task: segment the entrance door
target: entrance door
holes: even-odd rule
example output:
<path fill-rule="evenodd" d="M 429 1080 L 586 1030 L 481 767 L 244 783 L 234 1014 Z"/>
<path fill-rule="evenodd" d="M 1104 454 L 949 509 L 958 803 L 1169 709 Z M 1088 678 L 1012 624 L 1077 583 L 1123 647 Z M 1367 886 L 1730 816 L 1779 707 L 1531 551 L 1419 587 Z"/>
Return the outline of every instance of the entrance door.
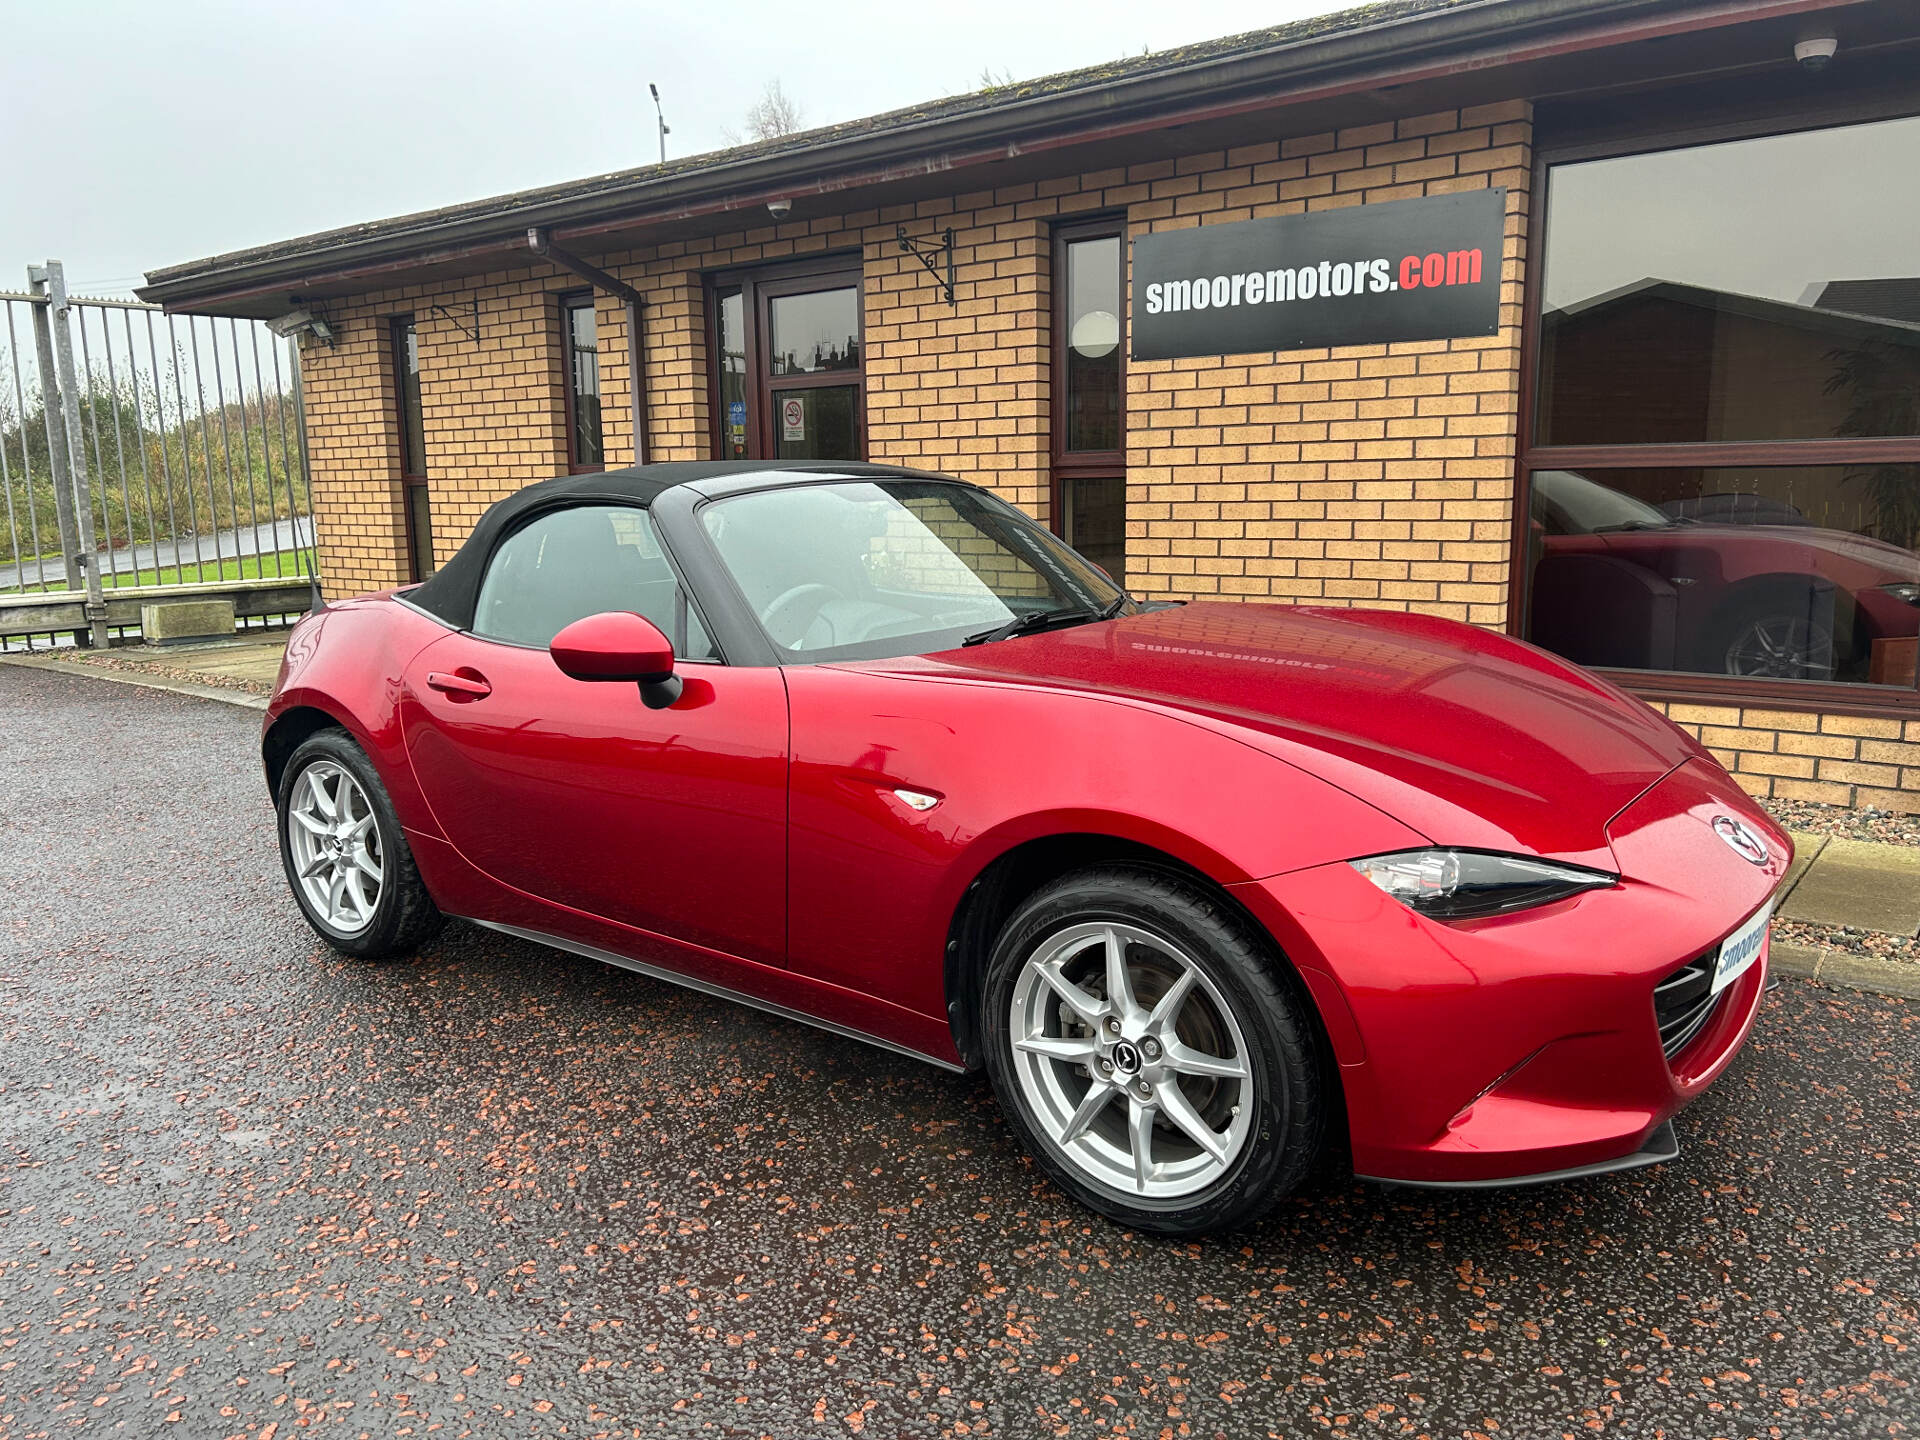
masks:
<path fill-rule="evenodd" d="M 476 606 L 473 633 L 453 633 L 427 647 L 407 668 L 406 744 L 419 785 L 450 841 L 473 865 L 517 891 L 668 938 L 775 966 L 785 962 L 787 701 L 777 667 L 730 667 L 717 662 L 714 649 L 658 548 L 645 510 L 597 504 L 552 512 L 519 529 L 496 550 Z M 673 640 L 685 688 L 681 700 L 666 710 L 648 709 L 632 684 L 574 680 L 558 671 L 546 646 L 573 619 L 611 610 L 633 610 L 650 618 Z"/>
<path fill-rule="evenodd" d="M 728 459 L 860 460 L 865 454 L 860 277 L 858 269 L 838 264 L 743 272 L 714 278 L 711 289 L 715 356 L 714 455 Z"/>

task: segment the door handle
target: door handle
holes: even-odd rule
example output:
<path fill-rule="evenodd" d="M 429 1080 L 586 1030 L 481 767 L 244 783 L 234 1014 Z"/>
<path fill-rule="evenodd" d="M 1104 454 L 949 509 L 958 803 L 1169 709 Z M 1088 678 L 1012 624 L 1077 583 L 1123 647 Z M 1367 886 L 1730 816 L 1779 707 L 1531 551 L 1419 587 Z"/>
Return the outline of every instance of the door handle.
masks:
<path fill-rule="evenodd" d="M 490 683 L 476 672 L 469 670 L 464 672 L 429 672 L 426 678 L 428 687 L 459 699 L 476 700 L 491 695 Z"/>

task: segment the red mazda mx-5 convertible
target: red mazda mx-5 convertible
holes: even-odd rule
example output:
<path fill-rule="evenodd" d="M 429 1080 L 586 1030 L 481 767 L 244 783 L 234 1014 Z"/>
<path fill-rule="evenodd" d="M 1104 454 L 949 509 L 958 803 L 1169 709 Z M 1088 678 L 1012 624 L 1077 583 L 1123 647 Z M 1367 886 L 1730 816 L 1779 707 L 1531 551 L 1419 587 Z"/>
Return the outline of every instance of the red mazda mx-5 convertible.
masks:
<path fill-rule="evenodd" d="M 1297 1186 L 1344 1131 L 1358 1175 L 1404 1184 L 1483 1187 L 1620 1170 L 1673 1156 L 1672 1115 L 1726 1068 L 1752 1025 L 1766 978 L 1767 924 L 1791 844 L 1692 739 L 1606 682 L 1513 639 L 1422 615 L 1232 604 L 1142 605 L 1021 512 L 978 487 L 869 464 L 669 464 L 545 481 L 494 505 L 447 566 L 419 586 L 333 605 L 293 631 L 263 734 L 286 871 L 306 918 L 339 951 L 371 959 L 410 952 L 449 915 L 718 994 L 956 1068 L 984 1066 L 1013 1125 L 1048 1172 L 1084 1203 L 1137 1228 L 1187 1234 L 1245 1224 Z"/>

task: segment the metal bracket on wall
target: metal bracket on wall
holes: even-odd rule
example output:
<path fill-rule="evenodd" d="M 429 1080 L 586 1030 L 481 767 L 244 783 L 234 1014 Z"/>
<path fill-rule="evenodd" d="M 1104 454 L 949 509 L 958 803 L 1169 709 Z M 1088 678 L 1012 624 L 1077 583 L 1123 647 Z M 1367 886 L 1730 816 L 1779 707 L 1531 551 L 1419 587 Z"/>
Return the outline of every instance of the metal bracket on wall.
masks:
<path fill-rule="evenodd" d="M 472 341 L 476 349 L 481 348 L 481 332 L 479 314 L 479 301 L 477 294 L 471 298 L 471 316 L 470 325 L 444 306 L 437 303 L 430 304 L 427 308 L 446 320 Z"/>
<path fill-rule="evenodd" d="M 937 239 L 917 239 L 908 235 L 904 224 L 896 225 L 896 236 L 901 251 L 914 255 L 942 287 L 947 304 L 955 304 L 955 243 L 953 230 L 949 228 L 941 232 Z M 945 274 L 943 280 L 939 261 L 943 255 L 945 259 Z"/>

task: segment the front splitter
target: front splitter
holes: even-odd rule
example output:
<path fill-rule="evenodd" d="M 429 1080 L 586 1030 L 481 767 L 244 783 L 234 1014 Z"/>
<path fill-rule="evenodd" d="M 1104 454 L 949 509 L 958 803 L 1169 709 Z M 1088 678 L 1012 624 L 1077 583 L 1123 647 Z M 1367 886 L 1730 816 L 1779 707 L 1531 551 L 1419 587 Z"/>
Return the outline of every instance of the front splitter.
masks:
<path fill-rule="evenodd" d="M 1662 1122 L 1649 1133 L 1640 1150 L 1623 1157 L 1570 1168 L 1502 1178 L 1442 1181 L 1397 1179 L 1359 1175 L 1355 1178 L 1386 1186 L 1446 1190 L 1474 1190 L 1512 1188 L 1551 1183 L 1640 1168 L 1677 1158 L 1680 1148 L 1670 1119 Z"/>

